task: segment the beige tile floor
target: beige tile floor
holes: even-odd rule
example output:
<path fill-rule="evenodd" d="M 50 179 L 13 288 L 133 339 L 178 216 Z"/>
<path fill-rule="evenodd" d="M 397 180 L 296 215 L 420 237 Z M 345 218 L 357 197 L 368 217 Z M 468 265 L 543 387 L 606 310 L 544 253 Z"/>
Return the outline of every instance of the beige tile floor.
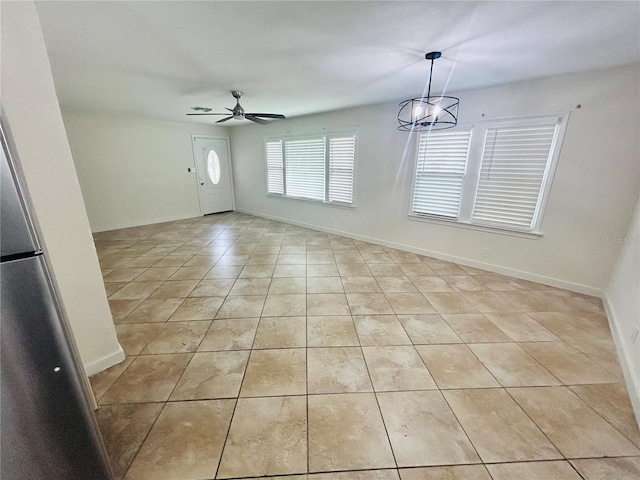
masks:
<path fill-rule="evenodd" d="M 127 480 L 252 478 L 257 477 L 317 480 L 530 479 L 640 479 L 640 437 L 602 305 L 598 299 L 397 250 L 241 214 L 232 213 L 96 234 L 95 240 L 118 336 L 127 356 L 124 362 L 91 378 L 99 405 L 98 418 L 116 476 Z"/>

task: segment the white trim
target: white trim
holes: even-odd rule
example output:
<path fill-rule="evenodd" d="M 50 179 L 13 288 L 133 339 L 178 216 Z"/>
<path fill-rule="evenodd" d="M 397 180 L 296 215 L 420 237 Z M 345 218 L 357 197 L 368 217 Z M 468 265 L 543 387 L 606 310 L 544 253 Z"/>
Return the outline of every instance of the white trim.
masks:
<path fill-rule="evenodd" d="M 353 134 L 358 136 L 359 132 L 359 127 L 355 126 L 357 127 L 332 130 L 327 130 L 324 128 L 320 131 L 309 133 L 301 133 L 293 134 L 287 133 L 282 135 L 276 136 L 272 136 L 264 137 L 263 141 L 271 140 L 300 139 L 311 138 L 315 138 L 319 136 L 336 136 L 349 135 Z"/>
<path fill-rule="evenodd" d="M 619 324 L 607 292 L 605 291 L 602 297 L 605 310 L 616 348 L 620 365 L 621 365 L 632 406 L 635 412 L 636 421 L 640 428 L 640 384 L 637 376 L 640 372 L 635 372 L 633 366 L 633 361 L 624 341 L 623 340 L 624 336 L 620 329 Z"/>
<path fill-rule="evenodd" d="M 316 200 L 302 197 L 297 197 L 281 195 L 279 194 L 267 193 L 266 195 L 267 197 L 281 199 L 286 200 L 299 201 L 318 205 L 329 206 L 351 209 L 356 209 L 356 204 L 351 204 L 339 202 L 325 202 L 320 200 Z"/>
<path fill-rule="evenodd" d="M 204 216 L 204 210 L 202 204 L 202 196 L 200 190 L 199 180 L 200 174 L 198 167 L 198 153 L 196 150 L 196 138 L 212 138 L 210 137 L 200 137 L 195 134 L 191 134 L 192 142 L 193 162 L 195 173 L 195 183 L 199 202 L 200 214 Z"/>
<path fill-rule="evenodd" d="M 486 225 L 482 225 L 464 222 L 454 219 L 448 219 L 426 216 L 428 215 L 418 215 L 412 213 L 408 215 L 408 220 L 431 223 L 459 228 L 482 231 L 492 233 L 510 236 L 533 239 L 537 239 L 543 236 L 541 233 L 524 231 L 513 230 L 490 226 Z"/>
<path fill-rule="evenodd" d="M 231 185 L 232 205 L 232 209 L 234 212 L 236 208 L 235 193 L 235 182 L 233 165 L 231 148 L 230 143 L 230 137 L 225 137 L 227 145 L 227 150 L 229 157 L 229 164 L 231 180 Z"/>
<path fill-rule="evenodd" d="M 518 116 L 496 117 L 482 117 L 462 123 L 458 123 L 458 126 L 464 126 L 473 125 L 479 123 L 487 123 L 496 124 L 500 126 L 508 125 L 512 122 L 519 121 L 532 123 L 536 123 L 541 119 L 556 116 L 567 116 L 571 114 L 572 110 L 561 110 L 544 114 L 539 114 L 527 116 Z"/>
<path fill-rule="evenodd" d="M 101 358 L 90 363 L 83 365 L 87 376 L 92 376 L 122 362 L 125 358 L 125 354 L 121 346 L 118 344 L 118 350 Z"/>
<path fill-rule="evenodd" d="M 278 221 L 289 224 L 308 228 L 357 240 L 364 241 L 379 245 L 402 250 L 417 254 L 476 268 L 525 280 L 531 281 L 588 295 L 602 297 L 601 289 L 585 285 L 532 273 L 480 262 L 473 260 L 423 249 L 399 243 L 387 241 L 343 231 L 324 227 L 304 222 L 300 222 L 244 209 L 237 209 L 238 212 Z"/>
<path fill-rule="evenodd" d="M 559 161 L 562 148 L 564 144 L 564 140 L 571 112 L 569 111 L 559 116 L 552 145 L 550 151 L 552 156 L 547 163 L 542 183 L 535 214 L 532 223 L 532 231 L 536 232 L 540 232 L 544 213 L 547 205 Z"/>
<path fill-rule="evenodd" d="M 102 225 L 92 228 L 92 233 L 97 233 L 114 230 L 141 226 L 187 219 L 192 218 L 197 218 L 202 215 L 198 212 L 192 212 L 192 213 L 159 218 L 147 219 L 141 221 L 137 221 L 115 224 Z"/>

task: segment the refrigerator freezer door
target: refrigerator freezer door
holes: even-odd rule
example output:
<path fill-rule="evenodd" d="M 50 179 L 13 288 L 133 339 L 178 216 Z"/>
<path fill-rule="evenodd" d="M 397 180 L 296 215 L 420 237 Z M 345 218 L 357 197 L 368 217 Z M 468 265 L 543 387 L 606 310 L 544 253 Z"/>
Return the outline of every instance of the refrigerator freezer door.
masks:
<path fill-rule="evenodd" d="M 94 416 L 88 405 L 80 384 L 80 378 L 71 353 L 65 331 L 60 321 L 42 256 L 0 263 L 1 373 L 0 412 L 1 433 L 0 446 L 0 477 L 10 479 L 110 479 L 110 469 Z"/>
<path fill-rule="evenodd" d="M 7 154 L 5 151 L 6 145 L 3 140 L 2 145 L 0 171 L 1 176 L 0 191 L 0 248 L 2 257 L 32 252 L 38 249 L 38 247 L 32 236 L 29 222 L 25 214 L 23 205 L 8 163 Z"/>

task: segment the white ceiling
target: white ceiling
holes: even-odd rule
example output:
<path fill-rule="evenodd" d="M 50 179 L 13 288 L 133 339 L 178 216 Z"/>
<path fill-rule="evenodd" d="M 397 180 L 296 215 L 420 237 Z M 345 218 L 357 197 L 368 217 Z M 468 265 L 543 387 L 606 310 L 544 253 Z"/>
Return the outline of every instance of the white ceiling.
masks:
<path fill-rule="evenodd" d="M 434 92 L 454 92 L 556 75 L 613 67 L 640 62 L 640 2 L 595 1 L 483 2 L 438 1 L 406 2 L 340 1 L 188 2 L 55 2 L 36 3 L 61 105 L 65 109 L 180 121 L 214 122 L 221 117 L 185 117 L 191 106 L 209 106 L 219 113 L 235 104 L 228 90 L 237 89 L 246 92 L 241 104 L 247 111 L 281 113 L 290 117 L 355 106 L 400 100 L 421 94 L 427 80 L 429 63 L 423 58 L 426 51 L 441 50 L 444 56 L 434 64 Z"/>

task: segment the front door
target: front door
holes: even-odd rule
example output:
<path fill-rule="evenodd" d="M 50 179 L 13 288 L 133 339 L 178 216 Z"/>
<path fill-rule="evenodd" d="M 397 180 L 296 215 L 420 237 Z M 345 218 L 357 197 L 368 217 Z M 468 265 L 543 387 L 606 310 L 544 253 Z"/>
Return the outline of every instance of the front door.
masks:
<path fill-rule="evenodd" d="M 233 182 L 228 138 L 200 137 L 195 136 L 193 140 L 198 185 L 201 210 L 203 215 L 233 210 L 234 204 Z"/>

